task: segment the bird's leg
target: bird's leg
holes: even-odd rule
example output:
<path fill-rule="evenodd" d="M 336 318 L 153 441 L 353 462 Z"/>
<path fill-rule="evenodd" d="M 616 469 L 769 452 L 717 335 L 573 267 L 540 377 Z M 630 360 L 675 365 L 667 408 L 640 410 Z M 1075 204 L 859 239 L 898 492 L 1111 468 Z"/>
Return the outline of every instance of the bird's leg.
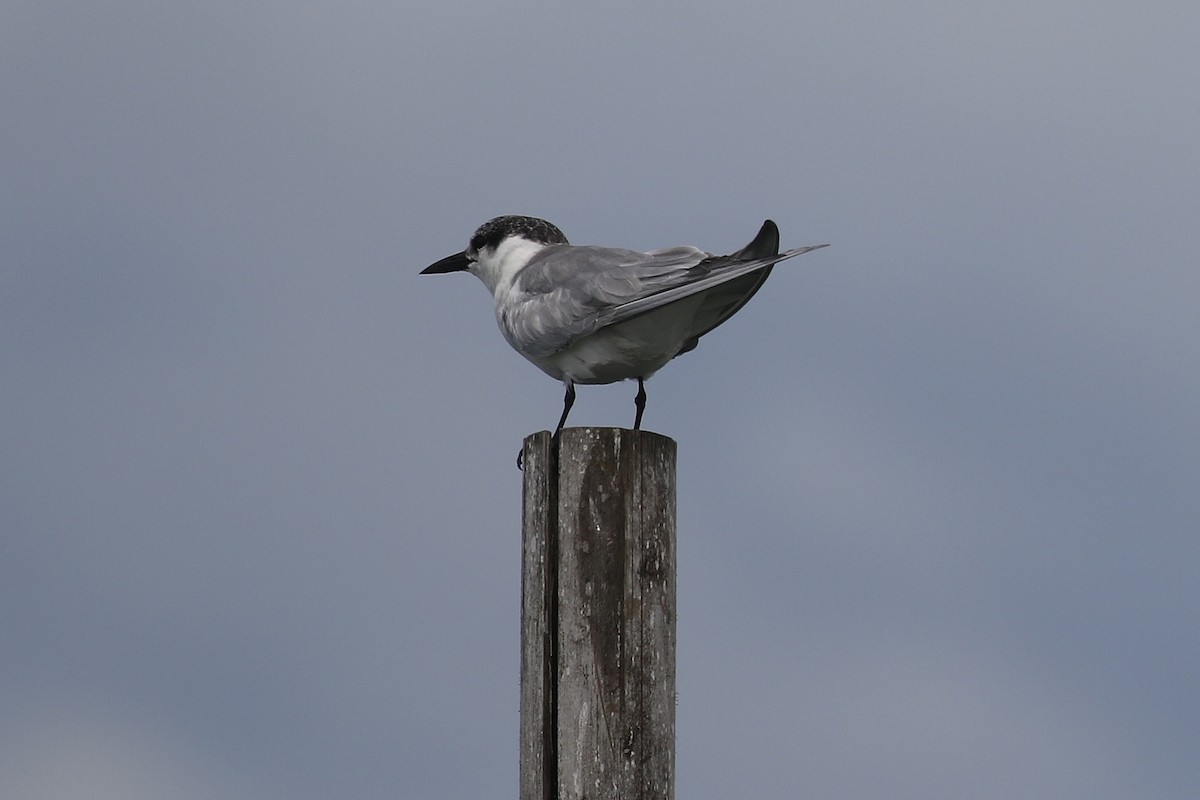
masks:
<path fill-rule="evenodd" d="M 576 395 L 573 382 L 568 379 L 565 383 L 564 407 L 559 421 L 552 437 L 556 444 L 575 400 Z"/>
<path fill-rule="evenodd" d="M 647 396 L 644 387 L 644 381 L 639 376 L 638 381 L 639 390 L 635 398 L 636 415 L 633 430 L 640 430 L 641 421 L 644 411 Z"/>
<path fill-rule="evenodd" d="M 552 446 L 556 448 L 558 444 L 561 432 L 565 424 L 569 412 L 572 407 L 575 400 L 575 391 L 573 382 L 569 381 L 565 381 L 566 390 L 564 397 L 564 408 L 555 430 L 552 435 Z M 517 465 L 518 469 L 523 471 L 523 450 L 518 454 L 517 461 Z"/>

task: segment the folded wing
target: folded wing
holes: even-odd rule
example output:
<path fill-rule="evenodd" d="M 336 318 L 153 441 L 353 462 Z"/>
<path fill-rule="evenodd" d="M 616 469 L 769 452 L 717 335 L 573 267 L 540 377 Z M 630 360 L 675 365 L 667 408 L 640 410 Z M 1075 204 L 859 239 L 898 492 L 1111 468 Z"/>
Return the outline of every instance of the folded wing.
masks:
<path fill-rule="evenodd" d="M 779 233 L 774 223 L 767 221 L 753 241 L 742 250 L 727 256 L 715 256 L 693 247 L 675 247 L 646 253 L 613 248 L 558 245 L 545 248 L 521 271 L 514 287 L 521 300 L 500 323 L 516 347 L 534 356 L 549 356 L 604 327 L 624 322 L 698 293 L 707 293 L 696 317 L 691 335 L 679 353 L 693 349 L 699 338 L 728 319 L 748 301 L 767 278 L 774 263 L 826 246 L 820 245 L 778 252 Z"/>

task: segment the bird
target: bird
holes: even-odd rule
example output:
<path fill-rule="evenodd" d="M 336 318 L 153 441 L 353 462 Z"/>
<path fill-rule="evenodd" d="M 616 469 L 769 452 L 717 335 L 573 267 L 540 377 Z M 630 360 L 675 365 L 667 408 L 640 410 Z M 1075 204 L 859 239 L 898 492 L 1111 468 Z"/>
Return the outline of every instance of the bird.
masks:
<path fill-rule="evenodd" d="M 502 335 L 517 352 L 565 387 L 562 412 L 551 439 L 557 442 L 576 398 L 575 386 L 638 380 L 633 430 L 640 430 L 646 402 L 645 381 L 674 358 L 695 349 L 700 339 L 738 312 L 763 285 L 776 263 L 829 245 L 819 244 L 779 252 L 780 234 L 776 223 L 767 219 L 751 242 L 731 255 L 714 255 L 693 246 L 680 246 L 643 252 L 613 247 L 572 245 L 560 229 L 546 220 L 531 216 L 507 215 L 493 218 L 477 228 L 465 249 L 439 260 L 422 270 L 420 274 L 441 274 L 464 271 L 476 275 L 493 295 L 495 315 Z"/>

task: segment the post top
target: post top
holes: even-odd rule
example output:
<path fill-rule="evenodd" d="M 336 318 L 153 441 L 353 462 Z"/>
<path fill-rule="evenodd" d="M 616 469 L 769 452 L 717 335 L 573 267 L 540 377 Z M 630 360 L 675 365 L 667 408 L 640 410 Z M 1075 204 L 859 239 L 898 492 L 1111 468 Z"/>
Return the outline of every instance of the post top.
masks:
<path fill-rule="evenodd" d="M 677 443 L 670 437 L 651 431 L 609 427 L 570 427 L 562 430 L 556 453 L 551 432 L 545 430 L 530 434 L 524 439 L 521 458 L 528 481 L 535 473 L 547 468 L 555 471 L 557 465 L 574 468 L 593 465 L 605 471 L 618 468 L 621 463 L 651 462 L 660 464 L 673 473 L 676 461 Z"/>
<path fill-rule="evenodd" d="M 618 427 L 577 426 L 564 428 L 560 435 L 564 446 L 567 442 L 588 441 L 595 441 L 603 439 L 624 441 L 651 440 L 665 440 L 674 444 L 675 440 L 665 435 L 652 431 Z M 549 430 L 542 430 L 527 435 L 523 441 L 528 444 L 545 440 L 548 445 L 552 435 Z"/>

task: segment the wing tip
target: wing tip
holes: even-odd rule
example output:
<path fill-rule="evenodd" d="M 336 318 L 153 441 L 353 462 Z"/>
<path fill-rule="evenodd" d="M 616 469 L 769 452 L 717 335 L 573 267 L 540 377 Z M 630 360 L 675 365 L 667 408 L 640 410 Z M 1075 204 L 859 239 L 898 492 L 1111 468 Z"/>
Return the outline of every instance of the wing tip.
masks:
<path fill-rule="evenodd" d="M 766 258 L 779 254 L 780 236 L 779 228 L 773 220 L 766 219 L 752 241 L 733 256 L 737 260 L 747 260 L 757 258 Z"/>
<path fill-rule="evenodd" d="M 791 249 L 780 254 L 783 258 L 779 259 L 789 258 L 831 246 L 829 243 L 820 244 L 800 247 Z"/>

